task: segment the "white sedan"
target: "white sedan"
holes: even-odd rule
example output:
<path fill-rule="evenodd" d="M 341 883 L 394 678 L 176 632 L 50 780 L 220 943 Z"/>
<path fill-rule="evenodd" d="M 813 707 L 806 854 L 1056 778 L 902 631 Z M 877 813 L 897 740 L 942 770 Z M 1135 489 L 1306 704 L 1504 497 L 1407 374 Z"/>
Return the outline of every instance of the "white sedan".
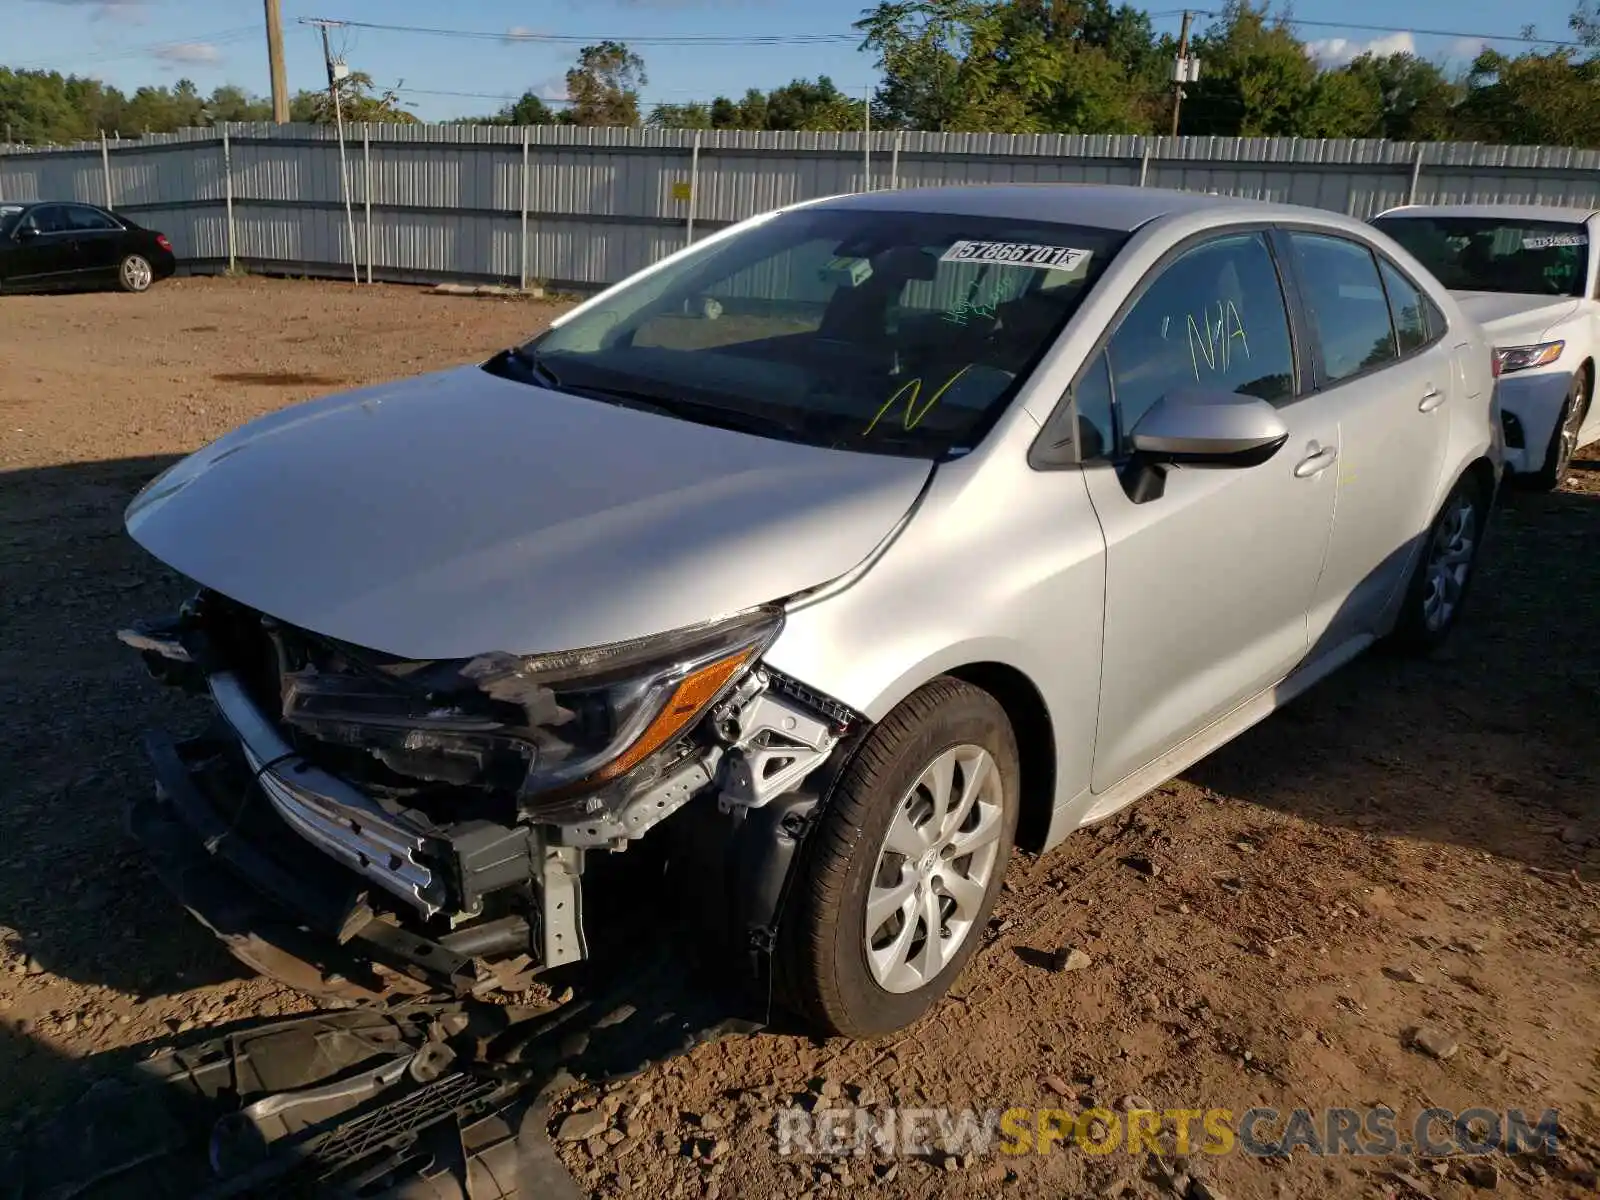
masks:
<path fill-rule="evenodd" d="M 1600 214 L 1593 210 L 1521 205 L 1474 205 L 1470 206 L 1408 206 L 1381 213 L 1373 222 L 1425 265 L 1451 291 L 1465 312 L 1482 325 L 1493 341 L 1508 468 L 1536 486 L 1550 490 L 1565 481 L 1577 448 L 1600 438 L 1600 410 L 1592 404 L 1600 333 L 1600 266 L 1595 252 Z"/>

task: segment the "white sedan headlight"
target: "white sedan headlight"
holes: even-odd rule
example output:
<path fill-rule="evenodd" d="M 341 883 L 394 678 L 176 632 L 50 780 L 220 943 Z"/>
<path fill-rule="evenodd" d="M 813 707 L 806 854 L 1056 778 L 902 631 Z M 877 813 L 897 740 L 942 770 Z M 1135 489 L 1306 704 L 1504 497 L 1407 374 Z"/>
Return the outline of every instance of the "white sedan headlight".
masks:
<path fill-rule="evenodd" d="M 1509 347 L 1496 347 L 1494 351 L 1496 375 L 1545 366 L 1558 361 L 1566 343 L 1562 339 L 1533 345 Z"/>

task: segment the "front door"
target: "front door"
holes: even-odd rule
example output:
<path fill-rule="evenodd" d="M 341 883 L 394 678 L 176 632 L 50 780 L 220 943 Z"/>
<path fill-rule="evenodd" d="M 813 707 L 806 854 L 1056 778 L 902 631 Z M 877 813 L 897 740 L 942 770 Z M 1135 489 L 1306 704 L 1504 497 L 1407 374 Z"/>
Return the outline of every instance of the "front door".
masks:
<path fill-rule="evenodd" d="M 1327 561 L 1310 615 L 1310 636 L 1315 652 L 1332 649 L 1358 636 L 1375 633 L 1388 602 L 1405 583 L 1423 535 L 1431 524 L 1448 438 L 1451 405 L 1465 402 L 1441 317 L 1398 269 L 1359 242 L 1326 234 L 1288 232 L 1311 324 L 1324 400 L 1338 416 L 1340 446 L 1335 523 Z"/>
<path fill-rule="evenodd" d="M 7 286 L 31 288 L 53 286 L 67 282 L 75 268 L 75 242 L 66 228 L 66 221 L 61 205 L 43 205 L 30 210 L 13 235 L 16 240 L 8 265 Z"/>
<path fill-rule="evenodd" d="M 1332 526 L 1339 430 L 1320 397 L 1302 394 L 1278 266 L 1264 232 L 1243 230 L 1206 240 L 1159 269 L 1076 388 L 1080 414 L 1113 448 L 1105 464 L 1087 466 L 1085 476 L 1107 545 L 1104 652 L 1092 788 L 1102 792 L 1291 671 L 1307 651 L 1307 618 Z M 1131 500 L 1115 463 L 1140 417 L 1163 393 L 1198 384 L 1256 396 L 1279 406 L 1291 437 L 1270 461 L 1252 468 L 1170 468 L 1162 496 L 1138 504 Z"/>

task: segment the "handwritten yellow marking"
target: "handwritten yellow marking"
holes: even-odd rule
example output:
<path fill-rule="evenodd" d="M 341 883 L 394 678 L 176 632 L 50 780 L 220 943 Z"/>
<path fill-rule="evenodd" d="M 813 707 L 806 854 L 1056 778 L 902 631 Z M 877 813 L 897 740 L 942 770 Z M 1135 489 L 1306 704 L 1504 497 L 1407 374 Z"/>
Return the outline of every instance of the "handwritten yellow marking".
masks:
<path fill-rule="evenodd" d="M 1232 301 L 1228 301 L 1227 306 L 1227 312 L 1232 318 L 1234 327 L 1232 332 L 1227 335 L 1225 342 L 1230 342 L 1234 338 L 1239 339 L 1243 347 L 1247 360 L 1250 356 L 1247 338 L 1242 319 Z"/>
<path fill-rule="evenodd" d="M 921 408 L 917 408 L 923 381 L 920 377 L 907 381 L 880 408 L 864 431 L 863 436 L 870 434 L 885 414 L 903 397 L 909 392 L 902 420 L 902 428 L 907 431 L 913 430 L 941 398 L 973 365 L 969 363 L 951 376 L 927 401 Z"/>
<path fill-rule="evenodd" d="M 1214 326 L 1210 320 L 1209 305 L 1202 309 L 1198 325 L 1193 315 L 1187 316 L 1188 339 L 1191 352 L 1191 363 L 1197 383 L 1201 378 L 1199 363 L 1203 357 L 1209 371 L 1216 372 L 1220 359 L 1222 373 L 1227 374 L 1231 363 L 1231 343 L 1235 338 L 1240 341 L 1247 359 L 1251 356 L 1242 319 L 1233 302 L 1217 300 L 1218 319 Z"/>

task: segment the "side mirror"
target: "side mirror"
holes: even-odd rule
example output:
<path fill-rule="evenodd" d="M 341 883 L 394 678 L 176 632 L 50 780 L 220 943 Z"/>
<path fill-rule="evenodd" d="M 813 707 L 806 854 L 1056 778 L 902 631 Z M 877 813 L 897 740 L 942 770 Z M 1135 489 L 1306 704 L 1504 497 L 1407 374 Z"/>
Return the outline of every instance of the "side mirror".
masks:
<path fill-rule="evenodd" d="M 1288 440 L 1288 430 L 1277 410 L 1261 399 L 1211 388 L 1187 388 L 1165 394 L 1144 413 L 1130 434 L 1133 455 L 1125 481 L 1131 498 L 1140 503 L 1156 498 L 1163 493 L 1166 465 L 1183 465 L 1236 469 L 1257 466 L 1269 460 Z"/>
<path fill-rule="evenodd" d="M 17 229 L 15 236 L 18 241 L 29 241 L 39 236 L 39 231 L 37 227 L 30 225 L 24 225 Z"/>

